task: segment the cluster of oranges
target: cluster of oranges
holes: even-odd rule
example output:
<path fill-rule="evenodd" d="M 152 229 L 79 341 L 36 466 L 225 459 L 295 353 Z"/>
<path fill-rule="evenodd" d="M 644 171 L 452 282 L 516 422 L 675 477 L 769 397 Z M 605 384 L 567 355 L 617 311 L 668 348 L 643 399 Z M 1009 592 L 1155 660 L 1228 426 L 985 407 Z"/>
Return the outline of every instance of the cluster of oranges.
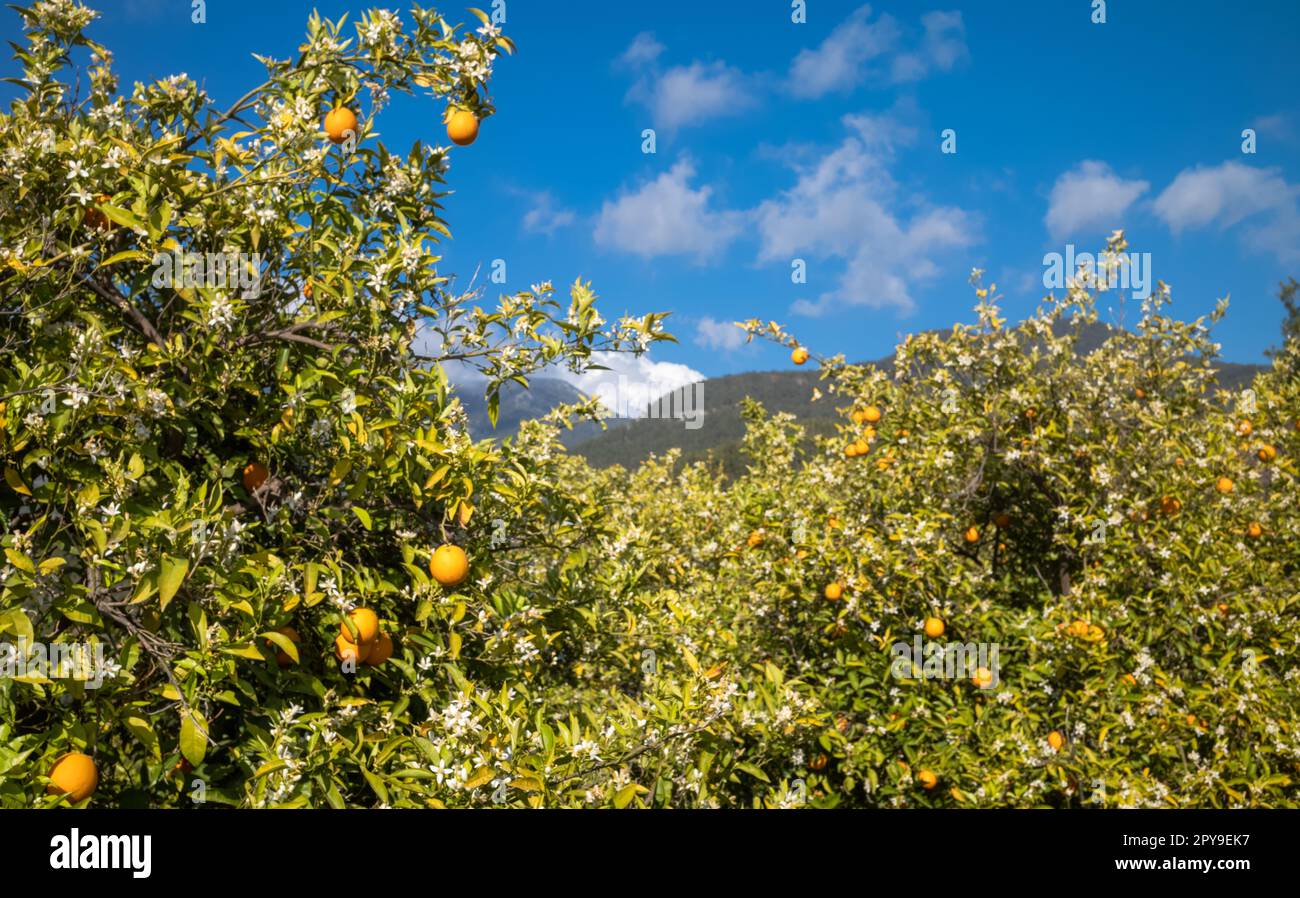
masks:
<path fill-rule="evenodd" d="M 862 435 L 846 446 L 844 452 L 845 456 L 851 458 L 867 455 L 876 436 L 875 424 L 879 422 L 883 416 L 881 411 L 876 405 L 870 405 L 863 408 L 857 408 L 851 412 L 850 417 L 854 424 L 864 427 Z"/>
<path fill-rule="evenodd" d="M 373 610 L 365 607 L 354 609 L 340 625 L 340 634 L 335 640 L 335 654 L 340 662 L 353 664 L 364 663 L 373 666 L 380 666 L 394 653 L 392 639 L 380 629 L 378 617 Z"/>

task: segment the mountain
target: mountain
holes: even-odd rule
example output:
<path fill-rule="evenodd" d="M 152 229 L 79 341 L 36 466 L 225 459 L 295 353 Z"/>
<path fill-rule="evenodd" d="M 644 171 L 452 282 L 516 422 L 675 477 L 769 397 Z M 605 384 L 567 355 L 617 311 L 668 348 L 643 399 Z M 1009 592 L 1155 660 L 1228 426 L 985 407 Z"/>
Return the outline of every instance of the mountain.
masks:
<path fill-rule="evenodd" d="M 683 462 L 711 459 L 729 477 L 743 472 L 745 463 L 740 451 L 744 428 L 740 411 L 742 400 L 748 396 L 761 402 L 769 413 L 787 412 L 793 414 L 807 430 L 810 437 L 831 434 L 842 419 L 835 404 L 843 399 L 826 396 L 815 402 L 811 396 L 820 379 L 816 370 L 798 369 L 737 374 L 708 379 L 697 385 L 697 400 L 702 404 L 705 426 L 690 430 L 680 418 L 607 419 L 605 431 L 595 422 L 583 422 L 562 436 L 562 443 L 596 467 L 621 466 L 632 469 L 653 454 L 661 454 L 672 448 L 681 448 Z M 531 390 L 510 384 L 503 388 L 498 425 L 494 430 L 488 422 L 484 397 L 470 386 L 458 394 L 469 415 L 471 433 L 476 439 L 514 435 L 520 421 L 543 415 L 559 404 L 582 401 L 582 393 L 566 381 L 538 376 L 530 381 Z M 1221 362 L 1217 365 L 1221 385 L 1232 390 L 1246 385 L 1263 367 L 1258 365 Z M 1102 345 L 1113 333 L 1109 326 L 1098 323 L 1084 329 L 1077 346 L 1086 355 Z M 867 363 L 892 371 L 892 356 Z"/>

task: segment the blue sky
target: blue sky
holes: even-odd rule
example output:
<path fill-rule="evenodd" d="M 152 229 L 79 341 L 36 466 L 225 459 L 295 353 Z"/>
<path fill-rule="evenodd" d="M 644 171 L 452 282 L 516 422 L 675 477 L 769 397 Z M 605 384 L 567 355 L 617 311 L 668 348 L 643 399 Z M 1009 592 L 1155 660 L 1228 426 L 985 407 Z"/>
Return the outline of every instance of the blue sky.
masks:
<path fill-rule="evenodd" d="M 1150 252 L 1153 275 L 1173 285 L 1174 314 L 1193 318 L 1230 293 L 1230 316 L 1217 330 L 1226 359 L 1258 362 L 1278 335 L 1277 281 L 1300 270 L 1300 5 L 1291 0 L 1229 4 L 1196 0 L 1108 3 L 1105 24 L 1093 24 L 1090 0 L 854 4 L 808 0 L 806 24 L 794 24 L 786 0 L 639 3 L 507 0 L 505 29 L 521 52 L 498 62 L 491 87 L 499 113 L 485 122 L 476 145 L 454 151 L 446 213 L 455 237 L 445 248 L 444 272 L 466 277 L 504 258 L 510 289 L 590 277 L 610 316 L 666 309 L 680 346 L 658 348 L 637 374 L 664 380 L 788 366 L 777 348 L 737 345 L 729 322 L 750 316 L 783 321 L 815 352 L 865 360 L 888 354 L 901 333 L 972 320 L 968 271 L 978 265 L 1003 289 L 1013 319 L 1029 313 L 1041 296 L 1044 253 L 1096 250 L 1112 228 L 1125 227 L 1132 250 Z M 368 4 L 208 1 L 206 25 L 191 24 L 188 0 L 100 0 L 106 12 L 91 33 L 112 48 L 125 83 L 187 72 L 224 106 L 258 80 L 260 68 L 250 53 L 291 54 L 312 6 L 332 17 Z M 381 140 L 402 150 L 417 139 L 445 144 L 433 99 L 400 98 L 381 114 Z M 791 283 L 793 258 L 806 260 L 807 284 Z M 940 153 L 941 131 L 956 131 L 956 154 Z M 656 129 L 657 153 L 642 153 L 644 128 Z M 1257 153 L 1242 153 L 1244 128 L 1257 132 Z M 10 37 L 18 19 L 6 9 L 0 16 Z M 463 6 L 443 5 L 445 15 L 464 19 Z"/>

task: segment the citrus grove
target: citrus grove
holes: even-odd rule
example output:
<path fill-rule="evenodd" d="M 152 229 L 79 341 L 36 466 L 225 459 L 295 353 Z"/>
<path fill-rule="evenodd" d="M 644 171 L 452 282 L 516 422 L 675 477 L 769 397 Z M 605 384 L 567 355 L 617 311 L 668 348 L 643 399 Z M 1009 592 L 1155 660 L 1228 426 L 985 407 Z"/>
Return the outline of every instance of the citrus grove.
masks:
<path fill-rule="evenodd" d="M 25 9 L 20 96 L 0 119 L 0 639 L 21 649 L 70 643 L 101 648 L 107 669 L 101 684 L 22 671 L 0 680 L 0 806 L 467 807 L 1294 806 L 1300 774 L 1300 684 L 1290 660 L 1300 641 L 1300 344 L 1294 331 L 1247 392 L 1218 388 L 1209 320 L 1174 320 L 1165 286 L 1142 302 L 1140 322 L 1087 354 L 1075 347 L 1101 286 L 1086 278 L 1014 327 L 1000 316 L 996 289 L 973 276 L 978 324 L 905 340 L 890 371 L 817 356 L 776 323 L 745 322 L 749 335 L 785 345 L 795 366 L 816 361 L 841 431 L 809 448 L 794 420 L 746 405 L 748 473 L 733 480 L 669 454 L 633 471 L 593 469 L 563 450 L 557 434 L 595 403 L 560 408 L 504 440 L 472 441 L 450 372 L 471 370 L 494 415 L 498 389 L 556 365 L 582 371 L 596 351 L 642 352 L 667 336 L 661 314 L 605 321 L 590 284 L 543 285 L 488 301 L 437 270 L 447 163 L 490 129 L 490 70 L 513 46 L 488 20 L 457 27 L 429 11 L 367 13 L 350 28 L 314 17 L 292 60 L 266 58 L 267 80 L 223 110 L 184 76 L 120 91 L 107 50 L 84 36 L 94 14 L 67 0 Z M 959 677 L 901 678 L 891 674 L 891 645 L 914 640 L 998 645 L 998 665 Z M 256 291 L 202 279 L 158 284 L 155 256 L 181 250 L 263 260 Z M 454 146 L 419 145 L 399 156 L 371 137 L 394 90 L 433 98 L 429 132 Z M 1102 258 L 1111 265 L 1125 246 L 1117 233 Z"/>

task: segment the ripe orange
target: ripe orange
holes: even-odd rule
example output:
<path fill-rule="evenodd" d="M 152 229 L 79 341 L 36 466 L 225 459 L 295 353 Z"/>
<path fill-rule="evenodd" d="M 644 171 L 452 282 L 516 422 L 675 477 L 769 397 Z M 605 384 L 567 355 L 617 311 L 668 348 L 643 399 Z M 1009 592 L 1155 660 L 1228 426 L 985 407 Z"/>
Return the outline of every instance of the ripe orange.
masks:
<path fill-rule="evenodd" d="M 980 534 L 978 529 L 975 525 L 971 525 L 963 534 L 964 540 L 968 543 L 973 544 L 978 542 L 980 538 Z"/>
<path fill-rule="evenodd" d="M 791 354 L 791 361 L 796 365 L 804 365 L 808 360 L 810 355 L 807 349 L 803 347 L 796 347 Z"/>
<path fill-rule="evenodd" d="M 867 406 L 863 411 L 863 419 L 865 423 L 872 424 L 878 423 L 882 417 L 882 412 L 876 405 Z"/>
<path fill-rule="evenodd" d="M 1172 516 L 1176 515 L 1181 511 L 1182 505 L 1181 500 L 1172 496 L 1164 496 L 1160 502 L 1160 511 L 1167 516 Z"/>
<path fill-rule="evenodd" d="M 849 458 L 854 458 L 859 454 L 857 449 L 856 442 L 847 445 L 844 450 L 844 455 Z"/>
<path fill-rule="evenodd" d="M 372 644 L 368 643 L 355 644 L 340 634 L 335 641 L 335 650 L 336 656 L 340 662 L 352 661 L 358 664 L 364 662 L 370 653 Z"/>
<path fill-rule="evenodd" d="M 869 453 L 870 447 L 867 441 L 860 438 L 852 444 L 855 451 L 855 455 L 864 455 Z"/>
<path fill-rule="evenodd" d="M 938 638 L 942 636 L 945 630 L 945 625 L 942 619 L 935 617 L 928 617 L 924 623 L 924 631 L 926 635 L 931 638 Z"/>
<path fill-rule="evenodd" d="M 755 530 L 750 533 L 747 539 L 747 545 L 752 548 L 759 546 L 763 541 L 763 534 L 759 531 Z"/>
<path fill-rule="evenodd" d="M 1275 447 L 1269 444 L 1262 445 L 1257 453 L 1257 457 L 1263 462 L 1268 463 L 1274 461 L 1277 456 L 1277 451 Z"/>
<path fill-rule="evenodd" d="M 446 121 L 447 135 L 452 142 L 460 146 L 468 146 L 476 140 L 479 130 L 479 120 L 473 112 L 463 109 L 457 109 L 450 112 Z"/>
<path fill-rule="evenodd" d="M 441 545 L 434 553 L 430 561 L 430 571 L 434 578 L 444 587 L 453 587 L 463 582 L 468 573 L 468 560 L 466 554 L 460 547 L 449 544 Z"/>
<path fill-rule="evenodd" d="M 1251 521 L 1246 528 L 1246 534 L 1249 538 L 1256 539 L 1260 538 L 1264 532 L 1263 526 L 1257 521 Z"/>
<path fill-rule="evenodd" d="M 372 644 L 363 663 L 373 666 L 380 666 L 393 655 L 394 645 L 388 634 L 380 632 L 374 643 Z"/>
<path fill-rule="evenodd" d="M 1233 481 L 1225 476 L 1218 478 L 1216 485 L 1216 490 L 1220 493 L 1226 495 L 1234 491 L 1235 485 Z"/>
<path fill-rule="evenodd" d="M 56 762 L 49 775 L 51 782 L 47 788 L 48 794 L 65 794 L 71 803 L 79 803 L 93 794 L 98 784 L 98 775 L 95 763 L 87 754 L 73 751 L 63 756 Z"/>
<path fill-rule="evenodd" d="M 993 673 L 987 668 L 979 666 L 971 680 L 972 684 L 980 688 L 989 688 L 993 683 Z"/>
<path fill-rule="evenodd" d="M 1241 419 L 1237 425 L 1236 431 L 1239 436 L 1247 436 L 1251 434 L 1253 430 L 1252 423 L 1247 419 Z"/>
<path fill-rule="evenodd" d="M 929 790 L 933 789 L 937 785 L 938 779 L 937 775 L 928 769 L 920 769 L 915 777 L 917 781 L 924 789 Z"/>
<path fill-rule="evenodd" d="M 1071 623 L 1069 630 L 1070 634 L 1079 637 L 1087 637 L 1089 630 L 1089 626 L 1086 621 L 1077 619 Z"/>
<path fill-rule="evenodd" d="M 356 115 L 346 107 L 338 107 L 326 114 L 324 121 L 324 128 L 329 139 L 336 144 L 340 144 L 346 141 L 349 136 L 355 135 L 358 123 Z"/>
<path fill-rule="evenodd" d="M 296 647 L 301 641 L 300 635 L 294 627 L 290 626 L 286 626 L 277 629 L 276 632 L 286 636 Z M 282 667 L 293 663 L 293 658 L 282 649 L 276 647 L 276 653 L 275 658 L 278 665 Z M 273 647 L 275 643 L 270 643 Z"/>
<path fill-rule="evenodd" d="M 373 642 L 379 634 L 379 623 L 378 618 L 374 611 L 368 608 L 356 608 L 347 615 L 357 631 L 355 639 L 346 621 L 340 624 L 341 636 L 350 642 L 357 642 L 367 645 Z"/>
<path fill-rule="evenodd" d="M 1226 617 L 1229 613 L 1231 607 L 1226 603 L 1220 603 L 1216 606 L 1221 615 Z"/>
<path fill-rule="evenodd" d="M 249 492 L 256 492 L 266 481 L 269 475 L 269 471 L 264 465 L 259 462 L 254 461 L 246 465 L 242 473 L 242 480 L 245 487 Z"/>
<path fill-rule="evenodd" d="M 1050 747 L 1056 751 L 1060 751 L 1066 741 L 1063 736 L 1059 731 L 1053 730 L 1048 735 L 1047 740 Z"/>
<path fill-rule="evenodd" d="M 834 601 L 841 599 L 843 592 L 843 585 L 838 582 L 830 582 L 824 589 L 824 595 L 826 599 Z"/>

